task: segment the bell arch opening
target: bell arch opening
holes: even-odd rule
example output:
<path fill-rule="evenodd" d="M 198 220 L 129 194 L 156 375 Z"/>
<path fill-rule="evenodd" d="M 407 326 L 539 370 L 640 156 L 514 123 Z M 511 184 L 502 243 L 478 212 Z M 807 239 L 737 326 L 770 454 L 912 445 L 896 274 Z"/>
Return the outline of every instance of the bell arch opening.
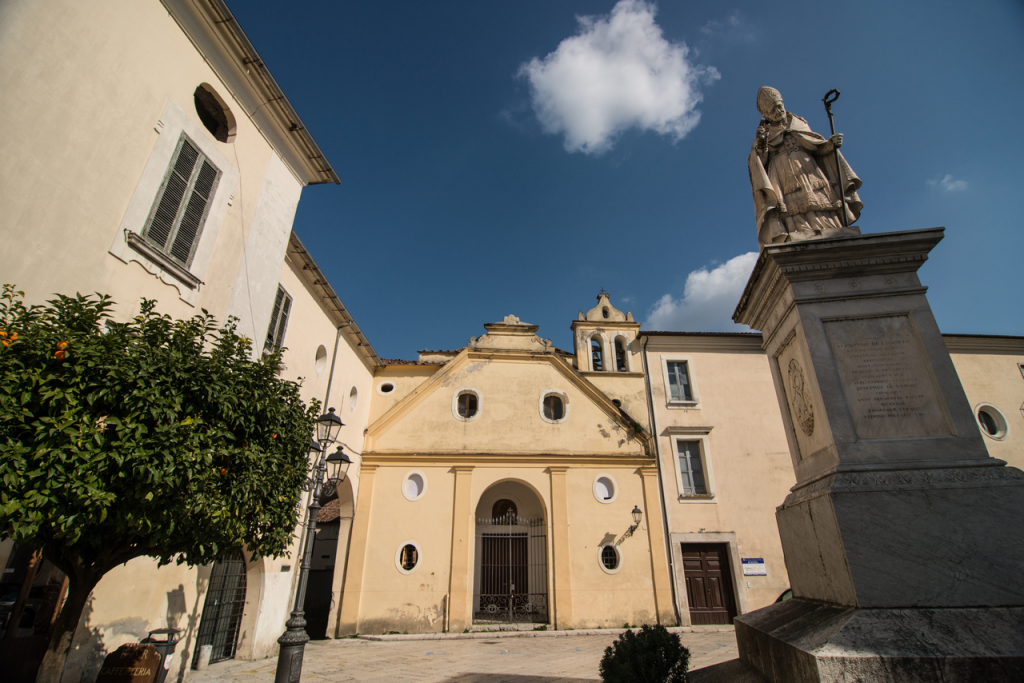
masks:
<path fill-rule="evenodd" d="M 545 513 L 543 501 L 530 487 L 518 481 L 503 481 L 489 487 L 480 498 L 476 510 L 476 531 L 473 622 L 490 624 L 511 623 L 548 623 L 548 573 Z"/>

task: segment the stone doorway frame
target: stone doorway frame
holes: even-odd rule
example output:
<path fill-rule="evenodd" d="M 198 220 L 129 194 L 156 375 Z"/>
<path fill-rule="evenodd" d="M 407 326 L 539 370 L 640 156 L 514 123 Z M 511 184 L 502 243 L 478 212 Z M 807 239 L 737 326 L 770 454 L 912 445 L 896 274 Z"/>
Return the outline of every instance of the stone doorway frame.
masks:
<path fill-rule="evenodd" d="M 670 533 L 673 575 L 672 579 L 675 591 L 678 612 L 681 625 L 692 626 L 689 605 L 686 597 L 685 574 L 682 555 L 682 544 L 720 544 L 726 546 L 737 616 L 748 612 L 745 582 L 743 575 L 735 532 L 699 532 L 695 533 Z"/>

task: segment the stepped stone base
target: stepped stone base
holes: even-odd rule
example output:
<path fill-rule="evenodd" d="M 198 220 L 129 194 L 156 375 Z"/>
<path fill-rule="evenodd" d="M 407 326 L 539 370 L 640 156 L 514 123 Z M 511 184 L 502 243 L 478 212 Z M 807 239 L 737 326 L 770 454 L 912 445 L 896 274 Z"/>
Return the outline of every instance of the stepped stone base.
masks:
<path fill-rule="evenodd" d="M 960 608 L 860 609 L 839 607 L 794 598 L 735 618 L 737 641 L 741 660 L 773 683 L 839 683 L 880 682 L 905 683 L 960 682 L 1017 683 L 1024 680 L 1024 607 L 984 608 Z"/>

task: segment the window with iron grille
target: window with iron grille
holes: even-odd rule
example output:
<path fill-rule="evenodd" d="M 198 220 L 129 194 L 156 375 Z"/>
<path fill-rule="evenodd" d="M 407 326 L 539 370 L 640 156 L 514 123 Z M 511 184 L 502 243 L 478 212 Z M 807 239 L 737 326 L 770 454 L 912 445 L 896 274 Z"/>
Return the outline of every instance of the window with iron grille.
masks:
<path fill-rule="evenodd" d="M 697 440 L 680 440 L 676 442 L 679 467 L 680 483 L 680 496 L 695 496 L 708 494 L 707 480 L 705 474 L 706 469 L 701 455 L 701 442 Z"/>
<path fill-rule="evenodd" d="M 182 134 L 142 235 L 148 243 L 170 257 L 175 262 L 187 268 L 191 263 L 209 209 L 209 205 L 221 173 L 186 135 Z"/>
<path fill-rule="evenodd" d="M 292 299 L 279 284 L 277 292 L 264 348 L 264 352 L 270 352 L 276 347 L 282 346 L 284 339 L 291 307 L 292 303 Z"/>

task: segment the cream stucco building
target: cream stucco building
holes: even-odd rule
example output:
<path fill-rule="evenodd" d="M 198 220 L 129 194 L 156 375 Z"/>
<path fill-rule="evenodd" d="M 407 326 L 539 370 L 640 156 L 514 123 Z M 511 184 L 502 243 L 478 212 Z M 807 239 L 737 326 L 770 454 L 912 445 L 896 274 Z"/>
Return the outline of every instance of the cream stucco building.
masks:
<path fill-rule="evenodd" d="M 302 397 L 334 407 L 345 424 L 338 439 L 356 461 L 335 500 L 325 499 L 306 606 L 312 634 L 333 637 L 356 633 L 457 631 L 514 624 L 560 628 L 619 627 L 626 623 L 719 623 L 772 602 L 790 585 L 773 513 L 795 481 L 784 428 L 760 334 L 647 333 L 602 292 L 595 307 L 571 320 L 573 351 L 561 351 L 514 315 L 490 324 L 461 350 L 421 352 L 415 361 L 381 360 L 291 227 L 303 187 L 339 179 L 221 0 L 111 0 L 101 3 L 11 1 L 0 3 L 0 165 L 0 271 L 36 304 L 57 293 L 100 291 L 114 296 L 119 317 L 134 315 L 140 296 L 158 300 L 158 310 L 181 319 L 206 308 L 221 320 L 234 315 L 259 352 L 266 344 L 287 346 L 282 377 L 302 381 Z M 169 680 L 184 680 L 200 643 L 214 644 L 218 657 L 273 657 L 294 592 L 298 564 L 294 545 L 289 556 L 252 562 L 240 555 L 208 567 L 158 567 L 149 559 L 134 560 L 103 579 L 79 628 L 64 680 L 92 681 L 105 654 L 159 627 L 183 629 Z M 1024 338 L 946 335 L 945 339 L 991 455 L 1024 468 Z M 0 643 L 0 657 L 30 663 L 48 625 L 31 617 Z M 42 614 L 59 602 L 62 576 L 44 567 L 37 571 L 32 608 Z M 24 579 L 26 550 L 0 540 L 4 595 Z"/>
<path fill-rule="evenodd" d="M 240 333 L 253 338 L 256 354 L 268 345 L 287 346 L 281 377 L 302 382 L 302 397 L 336 404 L 345 423 L 339 441 L 359 447 L 369 412 L 371 380 L 379 359 L 293 231 L 292 222 L 304 186 L 339 182 L 339 178 L 221 0 L 78 3 L 16 1 L 0 3 L 0 206 L 4 207 L 0 253 L 1 279 L 25 291 L 29 303 L 40 303 L 57 293 L 100 292 L 111 295 L 121 319 L 136 314 L 141 296 L 156 300 L 158 311 L 182 319 L 206 309 L 222 320 L 234 315 Z M 136 559 L 110 573 L 98 585 L 78 631 L 65 672 L 66 680 L 93 680 L 106 652 L 146 636 L 148 630 L 173 626 L 184 632 L 170 671 L 172 681 L 188 669 L 200 641 L 215 644 L 215 657 L 260 658 L 273 655 L 287 615 L 299 565 L 293 556 L 249 562 L 240 556 L 211 567 L 157 566 L 154 560 Z M 44 564 L 36 569 L 32 591 L 10 638 L 0 639 L 0 667 L 16 679 L 30 680 L 48 637 L 49 618 L 61 598 L 63 575 Z M 10 608 L 26 575 L 28 550 L 3 540 L 0 545 L 3 603 Z M 339 496 L 352 500 L 359 485 L 358 461 Z"/>

